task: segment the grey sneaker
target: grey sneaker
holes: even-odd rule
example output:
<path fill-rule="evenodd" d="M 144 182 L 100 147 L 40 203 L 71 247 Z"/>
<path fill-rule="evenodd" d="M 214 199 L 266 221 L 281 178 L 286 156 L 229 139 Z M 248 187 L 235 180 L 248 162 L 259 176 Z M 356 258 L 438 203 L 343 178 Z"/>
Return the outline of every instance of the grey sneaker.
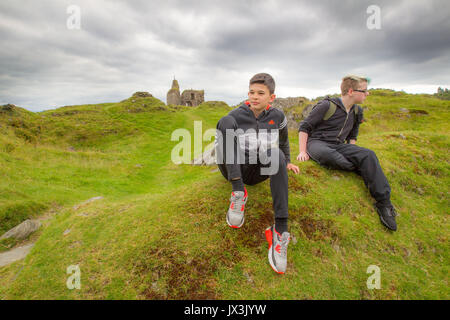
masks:
<path fill-rule="evenodd" d="M 226 220 L 229 226 L 233 228 L 240 228 L 244 223 L 245 218 L 244 215 L 245 205 L 248 198 L 246 188 L 245 192 L 241 191 L 232 192 L 230 201 L 231 201 L 229 209 L 226 215 Z"/>
<path fill-rule="evenodd" d="M 285 232 L 281 235 L 275 230 L 274 226 L 270 226 L 272 227 L 267 228 L 265 232 L 266 240 L 269 242 L 268 259 L 271 266 L 274 271 L 280 274 L 284 274 L 286 272 L 287 262 L 287 251 L 288 245 L 290 241 L 290 236 L 289 232 Z"/>

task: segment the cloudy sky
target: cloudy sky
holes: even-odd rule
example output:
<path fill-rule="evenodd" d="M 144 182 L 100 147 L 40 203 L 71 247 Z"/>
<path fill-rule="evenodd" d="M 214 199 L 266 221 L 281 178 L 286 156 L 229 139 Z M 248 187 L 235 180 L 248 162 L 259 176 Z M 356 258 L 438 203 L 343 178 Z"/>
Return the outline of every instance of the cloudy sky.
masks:
<path fill-rule="evenodd" d="M 338 93 L 341 78 L 348 73 L 366 75 L 372 79 L 370 87 L 383 87 L 415 93 L 435 93 L 438 86 L 450 88 L 450 0 L 345 0 L 271 1 L 259 0 L 213 1 L 163 1 L 141 0 L 131 1 L 95 0 L 27 0 L 4 1 L 0 3 L 0 104 L 12 103 L 33 111 L 40 111 L 66 105 L 121 101 L 137 91 L 148 91 L 164 102 L 174 76 L 179 82 L 181 89 L 205 89 L 205 100 L 221 100 L 233 105 L 246 98 L 249 77 L 258 72 L 267 72 L 273 75 L 277 84 L 276 93 L 278 97 L 303 96 L 311 98 L 328 93 Z M 371 5 L 376 5 L 380 14 L 373 10 Z"/>

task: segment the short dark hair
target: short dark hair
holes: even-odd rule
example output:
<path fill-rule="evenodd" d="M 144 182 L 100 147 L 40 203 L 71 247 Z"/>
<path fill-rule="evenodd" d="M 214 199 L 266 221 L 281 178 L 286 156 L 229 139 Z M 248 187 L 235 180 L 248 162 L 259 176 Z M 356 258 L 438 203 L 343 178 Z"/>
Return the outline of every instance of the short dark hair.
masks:
<path fill-rule="evenodd" d="M 264 73 L 257 73 L 259 74 L 255 74 L 251 79 L 250 78 L 249 85 L 256 83 L 260 83 L 265 85 L 268 87 L 270 94 L 273 94 L 275 90 L 275 82 L 273 78 L 270 74 Z"/>

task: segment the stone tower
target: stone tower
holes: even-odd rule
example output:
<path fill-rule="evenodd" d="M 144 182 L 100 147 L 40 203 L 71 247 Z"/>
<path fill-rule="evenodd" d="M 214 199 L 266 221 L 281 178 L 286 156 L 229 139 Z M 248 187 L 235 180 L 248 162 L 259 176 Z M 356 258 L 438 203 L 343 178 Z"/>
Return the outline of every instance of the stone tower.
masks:
<path fill-rule="evenodd" d="M 181 98 L 178 81 L 175 78 L 172 83 L 172 86 L 170 90 L 168 91 L 167 96 L 167 105 L 181 105 Z"/>

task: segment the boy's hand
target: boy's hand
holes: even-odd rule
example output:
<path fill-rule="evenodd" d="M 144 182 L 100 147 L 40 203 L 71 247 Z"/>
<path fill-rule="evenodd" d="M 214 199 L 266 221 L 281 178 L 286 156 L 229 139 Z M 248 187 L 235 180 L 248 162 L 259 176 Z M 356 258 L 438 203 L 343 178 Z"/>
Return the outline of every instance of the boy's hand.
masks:
<path fill-rule="evenodd" d="M 292 171 L 296 174 L 300 173 L 299 172 L 299 167 L 291 163 L 290 162 L 287 166 L 287 170 L 291 170 Z"/>
<path fill-rule="evenodd" d="M 302 162 L 303 161 L 308 161 L 310 159 L 309 155 L 305 152 L 300 152 L 298 156 L 297 155 L 297 160 Z"/>

